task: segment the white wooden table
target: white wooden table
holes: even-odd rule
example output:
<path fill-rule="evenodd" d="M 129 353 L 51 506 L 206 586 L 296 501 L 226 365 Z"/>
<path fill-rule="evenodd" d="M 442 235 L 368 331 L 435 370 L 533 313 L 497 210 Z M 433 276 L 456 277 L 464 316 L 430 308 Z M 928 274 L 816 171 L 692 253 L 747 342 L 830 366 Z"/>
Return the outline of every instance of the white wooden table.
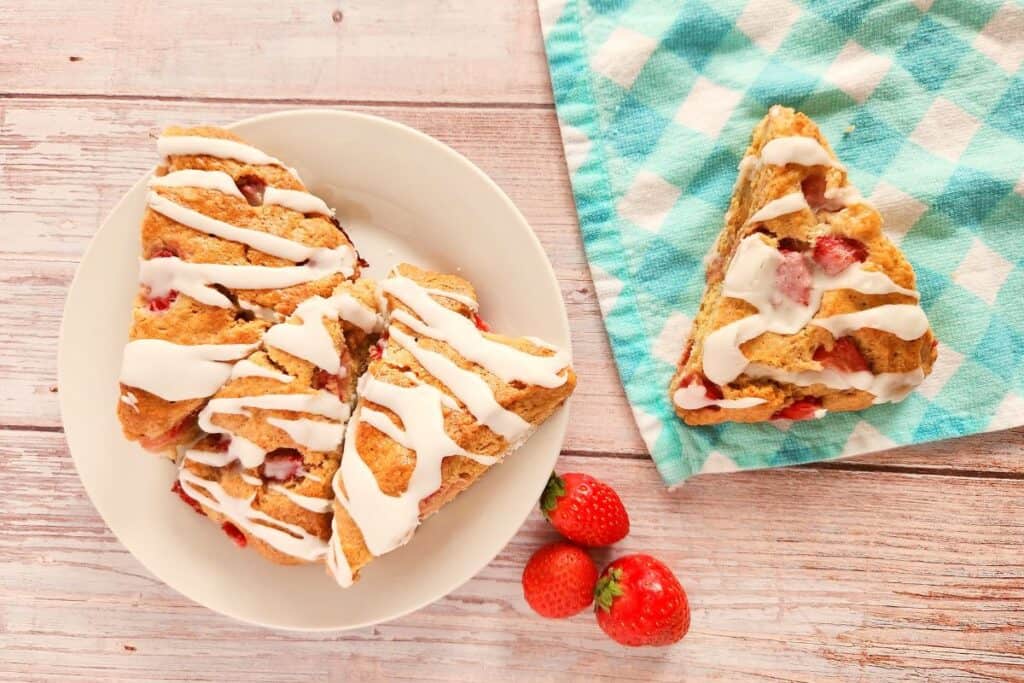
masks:
<path fill-rule="evenodd" d="M 616 377 L 580 242 L 554 114 L 534 0 L 370 0 L 106 2 L 0 0 L 0 506 L 0 680 L 225 680 L 268 681 L 405 679 L 460 680 L 610 679 L 621 680 L 1024 680 L 1024 429 L 820 465 L 692 480 L 672 495 L 664 491 L 643 449 Z M 624 650 L 603 638 L 589 614 L 556 623 L 535 618 L 521 598 L 519 575 L 529 553 L 554 535 L 537 514 L 481 575 L 436 604 L 395 622 L 343 635 L 306 635 L 267 631 L 233 622 L 186 600 L 150 576 L 107 531 L 78 482 L 61 431 L 55 384 L 56 339 L 65 291 L 89 239 L 121 194 L 154 162 L 151 134 L 167 123 L 224 123 L 261 112 L 309 106 L 337 106 L 379 114 L 413 125 L 453 146 L 488 172 L 523 210 L 549 252 L 569 308 L 580 384 L 560 468 L 586 470 L 615 484 L 632 513 L 633 532 L 615 551 L 648 551 L 668 561 L 687 586 L 694 610 L 691 634 L 673 649 Z"/>

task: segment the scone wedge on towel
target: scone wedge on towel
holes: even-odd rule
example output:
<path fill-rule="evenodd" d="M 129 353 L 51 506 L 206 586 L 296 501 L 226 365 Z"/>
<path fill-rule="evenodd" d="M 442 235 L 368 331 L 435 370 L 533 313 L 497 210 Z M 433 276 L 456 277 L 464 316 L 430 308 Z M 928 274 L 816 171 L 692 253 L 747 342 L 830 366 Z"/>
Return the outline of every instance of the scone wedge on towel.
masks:
<path fill-rule="evenodd" d="M 883 235 L 880 213 L 862 199 L 813 120 L 791 109 L 775 106 L 754 130 L 753 140 L 742 162 L 724 228 L 709 258 L 706 291 L 669 392 L 677 414 L 689 425 L 821 418 L 830 411 L 861 410 L 874 404 L 901 400 L 928 375 L 936 356 L 936 346 L 916 290 L 914 271 L 898 248 Z"/>
<path fill-rule="evenodd" d="M 296 174 L 277 159 L 249 145 L 227 130 L 204 128 L 167 128 L 158 141 L 158 150 L 165 158 L 150 183 L 141 231 L 140 285 L 123 362 L 118 414 L 125 436 L 149 450 L 173 456 L 176 447 L 196 437 L 196 418 L 205 401 L 228 379 L 232 363 L 252 353 L 267 327 L 292 314 L 298 304 L 313 296 L 328 296 L 341 281 L 359 276 L 358 257 L 324 201 L 307 192 Z"/>
<path fill-rule="evenodd" d="M 268 329 L 258 350 L 233 366 L 231 376 L 199 413 L 198 424 L 207 435 L 184 452 L 175 489 L 191 505 L 220 525 L 241 546 L 251 545 L 267 559 L 286 564 L 320 561 L 325 557 L 331 527 L 332 481 L 338 467 L 341 443 L 355 397 L 355 382 L 365 369 L 369 353 L 384 325 L 377 312 L 375 282 L 363 280 L 342 283 L 329 298 L 315 296 L 301 303 L 289 319 Z"/>
<path fill-rule="evenodd" d="M 568 354 L 534 338 L 513 338 L 490 332 L 477 315 L 477 298 L 473 287 L 464 279 L 401 264 L 379 286 L 389 324 L 380 344 L 382 350 L 359 381 L 357 406 L 347 426 L 340 467 L 333 482 L 335 496 L 333 528 L 327 558 L 328 568 L 342 587 L 350 585 L 367 562 L 406 543 L 424 517 L 429 516 L 472 484 L 485 470 L 516 448 L 570 396 L 576 380 Z"/>

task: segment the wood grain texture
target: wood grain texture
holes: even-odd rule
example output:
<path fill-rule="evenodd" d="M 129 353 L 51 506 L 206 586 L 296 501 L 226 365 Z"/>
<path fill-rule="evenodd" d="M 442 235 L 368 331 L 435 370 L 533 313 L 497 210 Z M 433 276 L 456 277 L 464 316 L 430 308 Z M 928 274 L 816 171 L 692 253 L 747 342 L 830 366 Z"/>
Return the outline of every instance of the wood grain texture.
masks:
<path fill-rule="evenodd" d="M 550 105 L 552 100 L 534 0 L 502 0 L 498 2 L 331 0 L 284 2 L 273 0 L 142 2 L 40 0 L 29 3 L 9 3 L 0 22 L 0 89 L 7 93 L 57 94 L 267 100 L 304 102 L 371 101 L 506 103 Z"/>
<path fill-rule="evenodd" d="M 602 562 L 629 551 L 651 551 L 671 565 L 687 586 L 694 611 L 691 634 L 678 646 L 666 649 L 623 650 L 601 636 L 589 613 L 564 621 L 540 621 L 520 597 L 519 574 L 530 553 L 554 534 L 536 513 L 500 556 L 476 578 L 440 602 L 398 621 L 344 635 L 311 635 L 271 632 L 242 625 L 194 605 L 151 577 L 114 539 L 85 498 L 59 433 L 4 431 L 0 433 L 0 617 L 0 675 L 12 680 L 229 680 L 266 681 L 416 679 L 479 681 L 581 679 L 655 681 L 698 680 L 1024 680 L 1024 488 L 1020 481 L 951 476 L 797 469 L 697 478 L 672 494 L 661 491 L 653 468 L 643 460 L 565 456 L 561 467 L 585 470 L 616 483 L 634 521 L 630 536 L 614 549 L 594 553 Z"/>

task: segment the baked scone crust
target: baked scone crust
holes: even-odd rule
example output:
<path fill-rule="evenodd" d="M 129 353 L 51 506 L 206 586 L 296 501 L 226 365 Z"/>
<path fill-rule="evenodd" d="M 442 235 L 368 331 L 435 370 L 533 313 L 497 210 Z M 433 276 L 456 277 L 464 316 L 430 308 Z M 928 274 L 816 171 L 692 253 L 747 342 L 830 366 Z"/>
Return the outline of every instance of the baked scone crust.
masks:
<path fill-rule="evenodd" d="M 814 269 L 812 254 L 823 236 L 853 240 L 863 246 L 866 253 L 860 263 L 865 270 L 883 273 L 895 284 L 910 291 L 915 287 L 914 271 L 901 252 L 882 232 L 882 219 L 876 209 L 859 198 L 828 143 L 814 123 L 803 114 L 776 105 L 756 127 L 726 217 L 726 224 L 709 256 L 706 291 L 669 391 L 678 416 L 692 426 L 731 422 L 757 422 L 787 417 L 785 408 L 802 401 L 828 411 L 848 411 L 868 408 L 878 398 L 868 391 L 851 388 L 841 390 L 822 384 L 798 385 L 745 373 L 725 384 L 708 390 L 708 397 L 725 400 L 758 399 L 762 402 L 746 407 L 725 407 L 715 404 L 689 409 L 678 405 L 677 391 L 695 381 L 704 381 L 704 343 L 710 333 L 759 312 L 749 301 L 723 295 L 723 280 L 741 241 L 755 235 L 776 249 L 801 251 Z M 793 373 L 818 373 L 824 368 L 820 359 L 833 351 L 837 341 L 826 328 L 809 324 L 794 334 L 765 332 L 741 345 L 742 353 L 752 365 Z M 862 326 L 843 335 L 842 350 L 849 351 L 851 342 L 872 374 L 921 372 L 920 379 L 929 373 L 936 356 L 934 337 L 929 329 L 916 339 L 905 340 L 889 332 Z M 917 304 L 917 298 L 900 292 L 868 294 L 842 287 L 824 291 L 815 320 L 889 304 Z M 793 136 L 812 139 L 827 153 L 828 163 L 778 165 L 759 161 L 768 142 Z M 750 219 L 772 202 L 802 192 L 808 205 L 762 220 Z"/>

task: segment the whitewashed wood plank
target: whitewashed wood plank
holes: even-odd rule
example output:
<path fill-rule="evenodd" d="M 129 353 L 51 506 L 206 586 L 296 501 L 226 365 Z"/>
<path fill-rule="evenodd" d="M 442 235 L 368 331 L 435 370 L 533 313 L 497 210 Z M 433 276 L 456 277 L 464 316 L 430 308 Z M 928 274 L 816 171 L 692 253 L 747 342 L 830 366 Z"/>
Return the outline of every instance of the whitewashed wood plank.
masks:
<path fill-rule="evenodd" d="M 560 469 L 584 469 L 616 485 L 632 516 L 632 533 L 614 549 L 594 553 L 601 562 L 631 551 L 651 552 L 671 564 L 687 587 L 693 607 L 693 631 L 679 646 L 666 649 L 623 650 L 603 637 L 588 613 L 563 622 L 534 617 L 520 596 L 519 575 L 529 554 L 554 534 L 535 514 L 500 556 L 476 578 L 438 603 L 395 622 L 338 636 L 271 632 L 239 624 L 190 603 L 149 576 L 103 527 L 81 490 L 59 434 L 5 430 L 0 437 L 0 644 L 0 676 L 12 680 L 220 680 L 273 681 L 390 679 L 395 680 L 741 680 L 923 680 L 966 681 L 1017 680 L 1024 669 L 1024 581 L 1024 488 L 1019 480 L 890 473 L 791 469 L 697 479 L 671 494 L 664 492 L 649 461 L 562 456 Z"/>
<path fill-rule="evenodd" d="M 320 101 L 413 101 L 551 103 L 551 98 L 535 0 L 505 0 L 501 2 L 452 2 L 448 0 L 417 0 L 413 2 L 379 2 L 375 0 L 315 0 L 293 3 L 270 0 L 244 0 L 125 3 L 109 1 L 73 4 L 60 0 L 40 0 L 29 3 L 0 2 L 4 19 L 0 26 L 0 87 L 6 93 L 78 94 Z"/>

